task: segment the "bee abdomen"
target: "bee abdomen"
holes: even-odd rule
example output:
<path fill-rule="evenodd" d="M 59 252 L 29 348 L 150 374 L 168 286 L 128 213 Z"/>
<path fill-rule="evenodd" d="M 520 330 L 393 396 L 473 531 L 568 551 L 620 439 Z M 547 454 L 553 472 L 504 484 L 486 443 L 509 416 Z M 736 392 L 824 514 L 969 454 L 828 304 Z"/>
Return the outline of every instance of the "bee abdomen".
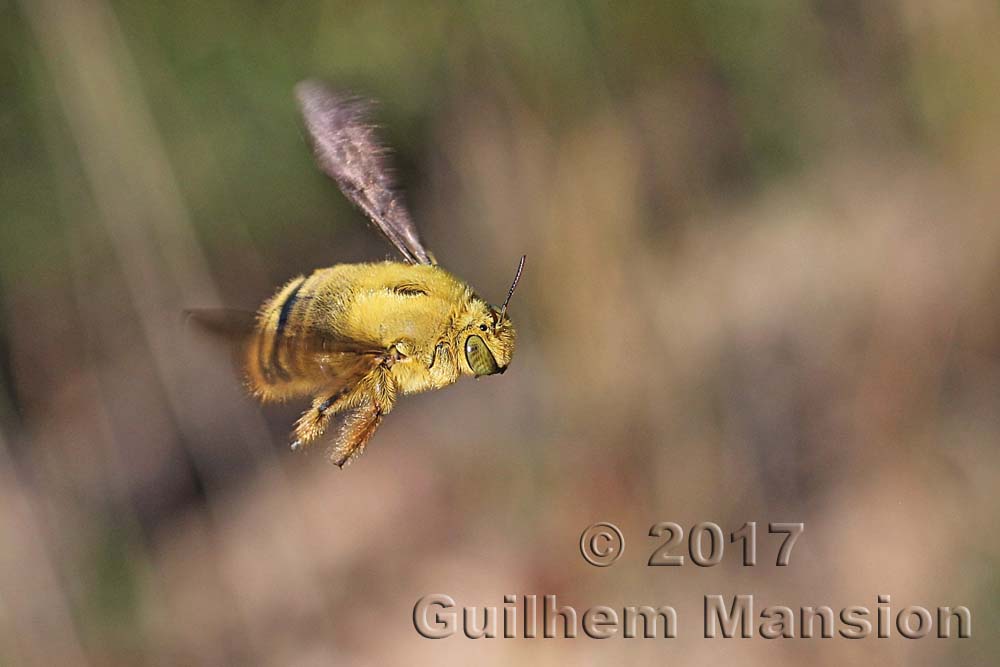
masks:
<path fill-rule="evenodd" d="M 283 366 L 280 357 L 280 352 L 283 336 L 288 323 L 289 316 L 298 300 L 301 289 L 305 282 L 305 279 L 300 279 L 295 285 L 292 290 L 284 300 L 280 308 L 273 342 L 271 346 L 271 358 L 270 365 L 279 376 L 284 380 L 289 380 L 288 372 Z"/>
<path fill-rule="evenodd" d="M 258 393 L 268 394 L 267 387 L 288 383 L 292 378 L 288 364 L 286 345 L 284 343 L 289 326 L 295 319 L 295 308 L 307 295 L 307 291 L 302 289 L 307 281 L 306 277 L 301 276 L 287 283 L 263 308 L 258 320 L 256 335 L 256 339 L 248 350 L 247 369 L 251 382 Z"/>

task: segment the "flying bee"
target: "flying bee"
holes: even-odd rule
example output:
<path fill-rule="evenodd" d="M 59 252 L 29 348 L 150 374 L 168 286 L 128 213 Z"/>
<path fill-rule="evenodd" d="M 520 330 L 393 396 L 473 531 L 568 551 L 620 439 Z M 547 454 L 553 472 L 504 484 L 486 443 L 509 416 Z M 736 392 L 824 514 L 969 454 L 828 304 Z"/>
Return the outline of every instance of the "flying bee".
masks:
<path fill-rule="evenodd" d="M 297 85 L 295 92 L 319 168 L 334 180 L 347 198 L 362 211 L 402 255 L 402 261 L 337 265 L 293 278 L 264 303 L 255 318 L 246 313 L 240 355 L 247 386 L 253 395 L 264 402 L 312 397 L 312 404 L 295 423 L 291 449 L 301 449 L 323 436 L 335 415 L 344 413 L 330 448 L 329 459 L 341 468 L 359 456 L 399 396 L 450 386 L 463 375 L 482 376 L 503 373 L 511 361 L 517 335 L 506 310 L 525 264 L 523 255 L 503 305 L 491 306 L 467 284 L 440 267 L 421 242 L 416 227 L 391 178 L 384 150 L 369 120 L 370 102 L 335 92 L 320 82 L 306 81 Z M 191 317 L 213 331 L 231 329 L 233 311 L 189 311 Z"/>

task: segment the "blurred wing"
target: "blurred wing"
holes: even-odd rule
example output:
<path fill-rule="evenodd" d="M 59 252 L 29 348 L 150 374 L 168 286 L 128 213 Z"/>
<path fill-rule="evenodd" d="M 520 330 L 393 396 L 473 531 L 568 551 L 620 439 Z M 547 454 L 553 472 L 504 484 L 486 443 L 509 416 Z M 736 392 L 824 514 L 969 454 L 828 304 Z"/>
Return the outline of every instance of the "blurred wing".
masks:
<path fill-rule="evenodd" d="M 241 310 L 220 308 L 207 308 L 205 309 L 187 309 L 183 311 L 185 335 L 193 331 L 199 333 L 212 342 L 218 344 L 229 353 L 230 359 L 237 374 L 242 374 L 247 343 L 251 339 L 255 327 L 256 317 L 253 313 Z"/>
<path fill-rule="evenodd" d="M 327 332 L 321 333 L 300 328 L 278 334 L 277 326 L 258 327 L 256 315 L 245 311 L 225 309 L 199 309 L 185 311 L 187 321 L 208 334 L 227 343 L 244 375 L 251 392 L 262 401 L 275 401 L 311 395 L 319 391 L 334 394 L 352 389 L 380 363 L 385 351 L 361 342 L 333 337 Z"/>
<path fill-rule="evenodd" d="M 255 315 L 249 311 L 221 308 L 208 308 L 204 309 L 188 309 L 183 311 L 186 326 L 194 325 L 197 329 L 214 337 L 228 341 L 237 342 L 252 334 L 255 324 Z"/>
<path fill-rule="evenodd" d="M 304 81 L 297 85 L 295 91 L 306 126 L 311 137 L 317 162 L 322 170 L 335 181 L 348 199 L 363 211 L 409 263 L 434 264 L 434 260 L 421 243 L 417 230 L 401 197 L 395 190 L 385 158 L 386 150 L 379 142 L 368 116 L 371 103 L 337 93 L 318 81 Z"/>
<path fill-rule="evenodd" d="M 251 390 L 261 401 L 278 401 L 301 396 L 311 396 L 319 392 L 336 394 L 350 391 L 382 361 L 386 350 L 373 347 L 351 340 L 333 338 L 329 334 L 300 329 L 289 335 L 278 338 L 272 328 L 255 333 L 245 350 L 245 373 Z"/>

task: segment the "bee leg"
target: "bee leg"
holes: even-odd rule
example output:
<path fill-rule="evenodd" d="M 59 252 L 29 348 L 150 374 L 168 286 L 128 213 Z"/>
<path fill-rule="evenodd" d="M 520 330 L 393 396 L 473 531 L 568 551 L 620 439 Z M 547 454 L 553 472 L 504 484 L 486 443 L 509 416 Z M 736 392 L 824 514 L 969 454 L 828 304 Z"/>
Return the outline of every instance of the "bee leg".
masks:
<path fill-rule="evenodd" d="M 362 383 L 365 398 L 359 406 L 348 413 L 342 424 L 336 440 L 330 453 L 330 461 L 341 468 L 358 458 L 381 422 L 384 415 L 391 411 L 396 398 L 396 385 L 387 367 L 383 365 L 372 371 Z"/>
<path fill-rule="evenodd" d="M 341 426 L 340 431 L 330 454 L 330 459 L 333 464 L 341 468 L 349 464 L 361 454 L 382 420 L 384 414 L 371 400 L 366 402 L 348 413 Z"/>
<path fill-rule="evenodd" d="M 442 341 L 437 344 L 432 353 L 428 368 L 433 387 L 438 388 L 450 385 L 458 379 L 460 372 L 458 369 L 457 361 L 453 354 L 451 344 L 446 341 Z"/>
<path fill-rule="evenodd" d="M 439 358 L 442 362 L 447 364 L 451 357 L 450 345 L 445 340 L 436 345 L 431 355 L 427 368 L 430 369 L 438 362 Z"/>
<path fill-rule="evenodd" d="M 346 395 L 347 390 L 342 390 L 325 398 L 319 397 L 315 399 L 311 408 L 304 412 L 296 423 L 294 432 L 295 438 L 291 445 L 291 450 L 296 451 L 322 435 L 325 431 L 333 414 L 337 412 L 336 403 Z"/>

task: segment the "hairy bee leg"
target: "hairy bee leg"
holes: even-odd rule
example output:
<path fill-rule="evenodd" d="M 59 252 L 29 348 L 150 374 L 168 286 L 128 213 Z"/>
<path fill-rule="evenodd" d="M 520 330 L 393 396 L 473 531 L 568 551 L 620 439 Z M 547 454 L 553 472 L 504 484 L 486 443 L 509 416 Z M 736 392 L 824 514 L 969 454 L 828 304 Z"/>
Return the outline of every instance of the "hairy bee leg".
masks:
<path fill-rule="evenodd" d="M 439 342 L 432 351 L 430 360 L 426 368 L 431 369 L 438 360 L 439 355 L 445 358 L 450 357 L 450 347 L 447 342 Z"/>
<path fill-rule="evenodd" d="M 326 430 L 332 415 L 337 412 L 336 403 L 346 395 L 346 390 L 342 390 L 324 399 L 316 398 L 311 408 L 304 412 L 295 425 L 294 434 L 295 438 L 291 444 L 291 450 L 296 451 L 322 435 Z"/>
<path fill-rule="evenodd" d="M 391 411 L 396 399 L 396 386 L 387 364 L 383 364 L 370 373 L 362 382 L 365 399 L 359 406 L 350 412 L 344 420 L 330 454 L 330 461 L 341 468 L 356 459 L 362 452 L 381 422 L 384 415 Z"/>
<path fill-rule="evenodd" d="M 375 404 L 370 401 L 349 413 L 342 425 L 336 442 L 330 454 L 330 461 L 341 469 L 360 456 L 381 422 L 384 414 Z"/>
<path fill-rule="evenodd" d="M 446 386 L 456 381 L 460 373 L 455 357 L 452 350 L 452 345 L 446 341 L 440 341 L 431 352 L 427 367 L 433 388 L 438 388 Z"/>
<path fill-rule="evenodd" d="M 344 407 L 341 403 L 342 399 L 353 404 L 357 402 L 348 397 L 352 390 L 346 387 L 324 399 L 320 396 L 315 399 L 311 408 L 302 414 L 296 423 L 294 433 L 295 437 L 291 445 L 291 450 L 296 451 L 322 435 L 326 430 L 332 417 Z M 374 397 L 374 402 L 382 413 L 388 412 L 395 400 L 395 383 L 388 371 L 394 364 L 407 356 L 405 350 L 410 348 L 406 340 L 401 340 L 390 347 L 378 357 L 379 365 L 358 384 L 367 388 L 365 390 Z"/>

